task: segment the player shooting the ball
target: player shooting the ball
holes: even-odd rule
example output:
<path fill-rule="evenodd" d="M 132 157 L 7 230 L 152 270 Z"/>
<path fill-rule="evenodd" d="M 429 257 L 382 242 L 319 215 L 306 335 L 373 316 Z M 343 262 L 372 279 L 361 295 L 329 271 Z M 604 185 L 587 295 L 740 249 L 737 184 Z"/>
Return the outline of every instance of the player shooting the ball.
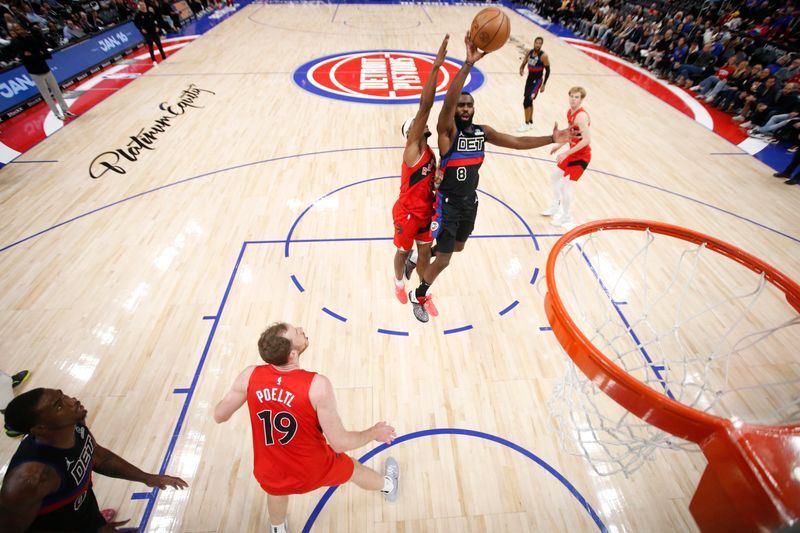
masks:
<path fill-rule="evenodd" d="M 426 268 L 419 287 L 409 293 L 414 315 L 421 322 L 429 321 L 429 313 L 425 305 L 428 299 L 428 290 L 440 273 L 448 266 L 453 253 L 462 251 L 474 227 L 478 206 L 477 189 L 479 181 L 479 170 L 484 160 L 484 142 L 511 149 L 525 150 L 569 141 L 569 130 L 559 130 L 556 123 L 551 136 L 514 136 L 499 132 L 490 126 L 473 124 L 474 100 L 470 93 L 461 91 L 473 64 L 487 55 L 472 44 L 469 33 L 465 37 L 466 59 L 447 91 L 437 124 L 438 141 L 441 157 L 440 165 L 443 177 L 437 193 L 437 207 L 436 218 L 432 225 L 432 231 L 436 239 L 436 245 L 432 247 L 433 262 Z"/>

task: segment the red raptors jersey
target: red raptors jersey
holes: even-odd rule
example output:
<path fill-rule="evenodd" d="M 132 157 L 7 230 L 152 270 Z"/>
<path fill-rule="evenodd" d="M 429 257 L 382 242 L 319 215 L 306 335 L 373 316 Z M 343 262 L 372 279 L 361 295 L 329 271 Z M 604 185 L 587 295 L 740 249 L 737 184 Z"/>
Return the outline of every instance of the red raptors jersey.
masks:
<path fill-rule="evenodd" d="M 403 160 L 399 203 L 404 211 L 411 214 L 415 217 L 423 219 L 429 218 L 432 214 L 435 195 L 433 190 L 432 183 L 436 168 L 436 160 L 432 149 L 427 144 L 425 150 L 415 165 L 410 168 Z"/>
<path fill-rule="evenodd" d="M 250 378 L 247 391 L 247 401 L 252 430 L 254 457 L 254 476 L 264 488 L 273 494 L 287 494 L 307 492 L 316 488 L 335 463 L 337 455 L 328 444 L 320 426 L 316 412 L 309 398 L 309 388 L 315 373 L 298 369 L 281 373 L 271 365 L 267 364 L 255 368 Z"/>
<path fill-rule="evenodd" d="M 578 125 L 574 121 L 578 114 L 582 112 L 586 113 L 590 126 L 590 120 L 587 112 L 581 107 L 573 112 L 570 107 L 567 112 L 567 120 L 569 125 L 570 135 L 569 144 L 571 148 L 578 144 L 582 139 L 582 134 Z M 570 156 L 573 159 L 581 159 L 581 155 L 587 158 L 591 156 L 591 147 L 588 145 Z"/>

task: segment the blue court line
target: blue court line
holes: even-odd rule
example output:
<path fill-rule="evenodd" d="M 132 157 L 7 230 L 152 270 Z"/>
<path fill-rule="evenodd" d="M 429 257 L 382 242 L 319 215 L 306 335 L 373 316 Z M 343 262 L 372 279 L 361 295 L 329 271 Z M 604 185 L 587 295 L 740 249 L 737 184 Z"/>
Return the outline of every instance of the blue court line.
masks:
<path fill-rule="evenodd" d="M 719 152 L 717 153 L 709 153 L 709 155 L 731 155 L 738 156 L 745 155 L 749 156 L 752 155 L 746 152 Z"/>
<path fill-rule="evenodd" d="M 284 257 L 289 257 L 289 247 L 292 242 L 299 242 L 292 239 L 293 233 L 301 220 L 318 202 L 343 190 L 351 187 L 379 180 L 394 179 L 400 178 L 400 176 L 395 175 L 391 175 L 364 179 L 344 185 L 327 193 L 320 197 L 305 208 L 297 217 L 292 224 L 285 240 Z M 532 238 L 535 249 L 539 251 L 540 249 L 535 235 L 526 221 L 521 215 L 506 203 L 495 196 L 480 189 L 475 189 L 479 192 L 493 199 L 505 207 L 521 221 L 528 233 L 522 236 Z M 369 238 L 352 238 L 352 240 L 369 240 Z M 518 236 L 516 233 L 512 236 Z"/>
<path fill-rule="evenodd" d="M 529 284 L 534 285 L 539 274 L 539 268 L 537 267 L 535 267 L 533 273 L 533 274 Z"/>
<path fill-rule="evenodd" d="M 469 330 L 473 329 L 473 326 L 470 324 L 464 326 L 447 330 L 444 330 L 443 334 L 446 335 L 452 334 Z"/>
<path fill-rule="evenodd" d="M 662 376 L 658 366 L 654 364 L 645 347 L 644 347 L 622 311 L 614 301 L 609 290 L 608 290 L 599 274 L 594 267 L 581 245 L 576 243 L 576 248 L 580 251 L 581 255 L 592 273 L 600 285 L 605 294 L 625 326 L 628 334 L 632 339 L 654 374 L 661 384 L 667 396 L 671 399 L 675 400 L 674 396 L 669 389 L 667 383 Z"/>
<path fill-rule="evenodd" d="M 520 220 L 527 231 L 530 237 L 533 241 L 534 246 L 537 252 L 540 250 L 536 237 L 532 230 L 525 219 L 516 211 L 510 206 L 503 201 L 496 197 L 480 189 L 476 190 L 495 200 L 505 207 L 510 211 Z"/>
<path fill-rule="evenodd" d="M 613 303 L 616 305 L 626 305 L 629 303 L 626 301 L 614 301 Z"/>
<path fill-rule="evenodd" d="M 237 165 L 207 172 L 156 187 L 124 198 L 89 211 L 53 225 L 0 248 L 0 253 L 45 233 L 90 215 L 129 201 L 166 189 L 189 182 L 226 172 L 263 164 L 295 158 L 317 155 L 322 155 L 354 151 L 397 149 L 403 147 L 362 147 L 354 148 L 337 149 L 281 156 Z M 61 127 L 54 135 L 66 129 Z M 48 139 L 54 138 L 52 134 Z"/>
<path fill-rule="evenodd" d="M 387 146 L 385 147 L 367 147 L 336 149 L 288 155 L 241 164 L 212 171 L 183 179 L 144 191 L 94 209 L 61 222 L 22 238 L 0 248 L 0 253 L 36 237 L 82 218 L 134 199 L 195 180 L 242 168 L 295 158 L 367 150 L 392 150 L 404 148 L 400 146 Z M 589 167 L 588 172 L 593 172 L 640 185 L 679 197 L 729 215 L 796 242 L 800 244 L 800 239 L 730 211 L 679 193 L 654 185 Z M 553 160 L 526 155 L 505 152 L 485 151 L 489 153 L 511 157 L 523 158 L 552 163 Z M 60 128 L 54 135 L 59 133 L 65 129 Z M 52 134 L 48 139 L 54 138 Z"/>
<path fill-rule="evenodd" d="M 177 388 L 173 389 L 173 391 L 174 394 L 188 394 L 190 391 L 190 389 L 188 388 Z"/>
<path fill-rule="evenodd" d="M 172 435 L 169 441 L 166 452 L 159 469 L 159 475 L 164 475 L 179 437 L 192 399 L 209 351 L 211 344 L 220 321 L 216 319 L 213 324 L 191 382 L 188 393 L 187 393 Z M 241 247 L 217 311 L 216 316 L 221 317 L 235 278 L 241 263 L 247 244 L 243 243 Z M 152 512 L 160 489 L 157 487 L 152 490 L 152 497 L 148 501 L 141 519 L 139 528 L 144 531 Z"/>
<path fill-rule="evenodd" d="M 300 293 L 304 292 L 305 290 L 296 277 L 293 273 L 290 277 L 294 284 L 297 288 Z"/>
<path fill-rule="evenodd" d="M 326 307 L 322 307 L 322 311 L 334 318 L 343 322 L 347 322 L 347 318 L 344 317 L 334 312 Z"/>
<path fill-rule="evenodd" d="M 552 327 L 550 326 L 540 326 L 538 329 L 543 332 L 548 331 L 552 331 Z"/>
<path fill-rule="evenodd" d="M 405 331 L 387 330 L 389 329 L 378 328 L 376 332 L 388 335 L 405 336 L 409 336 L 409 332 Z"/>
<path fill-rule="evenodd" d="M 131 500 L 138 500 L 149 499 L 153 498 L 153 493 L 151 492 L 136 492 L 131 495 Z"/>
<path fill-rule="evenodd" d="M 595 169 L 590 167 L 586 172 L 592 172 L 639 185 L 672 195 L 698 204 L 734 217 L 738 219 L 755 225 L 761 228 L 776 234 L 787 238 L 795 242 L 800 243 L 800 238 L 795 237 L 733 212 L 681 193 L 677 192 L 655 185 L 619 175 L 613 173 Z M 552 162 L 552 160 L 519 154 L 487 151 L 487 153 L 494 153 L 514 157 L 532 159 L 547 162 Z"/>
<path fill-rule="evenodd" d="M 513 309 L 519 304 L 519 300 L 515 300 L 505 308 L 499 312 L 499 315 L 502 316 L 504 315 Z"/>
<path fill-rule="evenodd" d="M 534 453 L 510 441 L 498 436 L 474 430 L 457 428 L 436 428 L 409 433 L 398 437 L 390 445 L 382 444 L 371 450 L 357 460 L 362 464 L 388 448 L 397 446 L 408 441 L 424 437 L 429 437 L 437 435 L 457 435 L 471 437 L 485 440 L 503 445 L 521 454 L 534 462 L 552 476 L 567 489 L 591 518 L 601 532 L 607 533 L 608 529 L 591 505 L 587 502 L 585 498 L 564 475 Z M 327 489 L 314 508 L 302 529 L 303 533 L 309 533 L 320 513 L 339 486 L 334 486 Z"/>
<path fill-rule="evenodd" d="M 214 315 L 205 315 L 207 316 L 203 316 L 203 320 L 215 320 L 217 317 Z"/>
<path fill-rule="evenodd" d="M 57 163 L 60 161 L 58 160 L 27 160 L 21 161 L 17 160 L 13 160 L 8 163 L 9 164 L 25 164 L 46 163 Z"/>

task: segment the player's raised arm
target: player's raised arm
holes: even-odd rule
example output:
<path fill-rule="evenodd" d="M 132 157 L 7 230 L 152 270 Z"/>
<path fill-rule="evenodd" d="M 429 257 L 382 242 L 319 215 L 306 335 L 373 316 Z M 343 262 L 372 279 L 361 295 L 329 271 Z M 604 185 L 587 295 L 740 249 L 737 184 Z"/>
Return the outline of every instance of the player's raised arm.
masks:
<path fill-rule="evenodd" d="M 451 146 L 456 129 L 455 122 L 455 112 L 459 97 L 463 88 L 466 79 L 473 64 L 486 55 L 486 53 L 478 50 L 469 40 L 468 32 L 465 37 L 466 53 L 466 60 L 459 71 L 454 78 L 446 94 L 443 106 L 440 113 L 437 125 L 438 141 L 440 152 L 445 153 Z"/>
<path fill-rule="evenodd" d="M 556 123 L 552 135 L 535 137 L 531 136 L 515 136 L 499 132 L 487 125 L 483 126 L 486 141 L 490 143 L 502 147 L 521 150 L 541 147 L 553 143 L 561 143 L 566 142 L 569 138 L 569 130 L 558 130 Z"/>
<path fill-rule="evenodd" d="M 423 142 L 430 111 L 434 103 L 439 70 L 444 62 L 446 56 L 449 39 L 449 34 L 446 34 L 441 44 L 427 80 L 423 88 L 420 98 L 420 104 L 417 112 L 408 130 L 406 144 L 403 157 L 406 164 L 412 166 L 416 163 L 424 150 Z"/>

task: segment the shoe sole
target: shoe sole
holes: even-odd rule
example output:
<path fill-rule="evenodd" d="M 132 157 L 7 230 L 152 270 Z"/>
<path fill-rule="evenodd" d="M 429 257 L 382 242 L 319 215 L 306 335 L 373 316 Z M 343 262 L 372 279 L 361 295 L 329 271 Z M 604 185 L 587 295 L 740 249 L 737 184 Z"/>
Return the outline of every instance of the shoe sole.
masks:
<path fill-rule="evenodd" d="M 429 315 L 423 304 L 416 302 L 415 303 L 411 297 L 412 293 L 411 290 L 408 295 L 408 298 L 412 305 L 412 311 L 415 318 L 419 321 L 425 323 L 429 322 Z"/>
<path fill-rule="evenodd" d="M 410 280 L 411 279 L 411 275 L 416 268 L 417 264 L 412 262 L 408 260 L 407 260 L 404 267 L 404 276 L 406 280 Z"/>

